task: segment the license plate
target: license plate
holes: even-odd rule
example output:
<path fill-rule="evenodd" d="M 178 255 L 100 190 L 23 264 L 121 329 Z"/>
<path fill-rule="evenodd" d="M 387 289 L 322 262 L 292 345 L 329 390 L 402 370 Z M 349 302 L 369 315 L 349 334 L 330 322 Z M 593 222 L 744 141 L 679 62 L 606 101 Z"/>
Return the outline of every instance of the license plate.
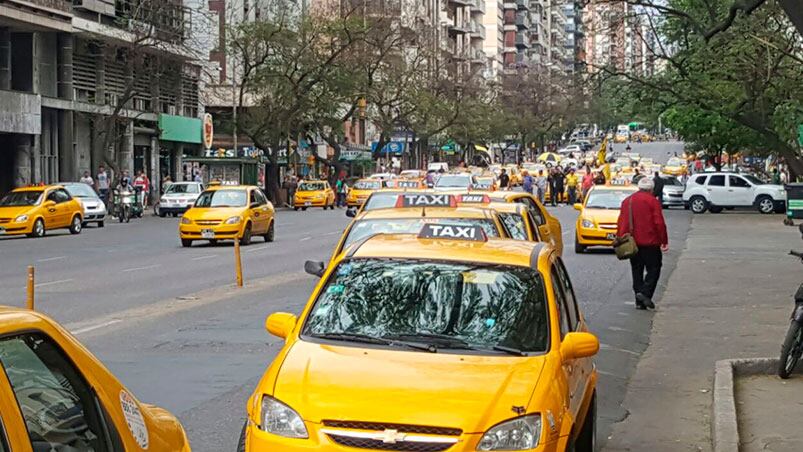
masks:
<path fill-rule="evenodd" d="M 309 201 L 308 201 L 303 204 L 306 206 L 310 206 L 312 203 Z"/>
<path fill-rule="evenodd" d="M 616 238 L 616 234 L 614 233 L 609 233 L 606 235 L 606 239 L 610 240 L 614 240 Z"/>
<path fill-rule="evenodd" d="M 213 239 L 215 238 L 215 234 L 213 230 L 207 229 L 203 229 L 201 232 L 201 234 L 202 238 L 207 239 Z"/>

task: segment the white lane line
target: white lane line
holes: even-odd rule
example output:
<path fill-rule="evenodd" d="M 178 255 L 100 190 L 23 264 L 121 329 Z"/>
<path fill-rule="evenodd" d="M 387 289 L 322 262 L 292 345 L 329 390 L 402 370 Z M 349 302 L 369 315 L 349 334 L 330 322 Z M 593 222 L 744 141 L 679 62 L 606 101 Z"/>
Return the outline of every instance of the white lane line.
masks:
<path fill-rule="evenodd" d="M 117 319 L 112 320 L 97 324 L 78 329 L 71 332 L 75 335 L 77 335 L 89 332 L 95 330 L 110 326 L 117 323 L 119 323 L 123 320 Z"/>
<path fill-rule="evenodd" d="M 58 257 L 54 257 L 42 259 L 37 260 L 37 262 L 48 262 L 60 260 L 66 258 L 66 256 L 56 256 Z"/>
<path fill-rule="evenodd" d="M 192 258 L 191 260 L 196 261 L 213 258 L 217 257 L 217 255 L 202 255 L 204 256 L 200 256 Z"/>
<path fill-rule="evenodd" d="M 35 284 L 35 287 L 43 287 L 58 284 L 69 282 L 73 281 L 73 279 L 62 279 L 64 280 L 48 281 L 50 282 L 39 283 Z"/>
<path fill-rule="evenodd" d="M 574 231 L 567 231 L 562 234 L 563 236 L 567 236 L 574 233 Z"/>
<path fill-rule="evenodd" d="M 122 270 L 122 272 L 131 272 L 135 271 L 151 269 L 156 268 L 161 266 L 161 264 L 155 264 L 150 266 L 138 267 L 130 268 Z"/>
<path fill-rule="evenodd" d="M 600 349 L 620 352 L 628 354 L 635 356 L 641 355 L 637 352 L 620 348 L 613 347 L 607 344 L 601 343 L 600 344 Z"/>
<path fill-rule="evenodd" d="M 334 231 L 330 232 L 323 234 L 324 236 L 328 236 L 340 234 L 343 233 L 340 231 Z"/>
<path fill-rule="evenodd" d="M 249 253 L 264 250 L 270 248 L 270 245 L 264 245 L 264 246 L 253 248 L 249 248 L 244 251 L 244 253 Z"/>
<path fill-rule="evenodd" d="M 308 236 L 303 238 L 302 238 L 298 241 L 302 242 L 307 241 L 312 239 L 312 236 Z"/>

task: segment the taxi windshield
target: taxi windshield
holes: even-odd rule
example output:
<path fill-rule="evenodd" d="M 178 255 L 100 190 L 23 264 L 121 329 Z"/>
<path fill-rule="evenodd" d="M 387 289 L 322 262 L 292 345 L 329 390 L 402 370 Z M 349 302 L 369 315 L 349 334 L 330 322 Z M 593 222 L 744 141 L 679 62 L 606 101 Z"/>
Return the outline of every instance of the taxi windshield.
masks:
<path fill-rule="evenodd" d="M 388 193 L 376 192 L 369 197 L 363 207 L 363 211 L 367 211 L 394 207 L 398 201 L 399 193 Z"/>
<path fill-rule="evenodd" d="M 592 190 L 588 195 L 588 197 L 585 208 L 610 209 L 618 210 L 621 206 L 622 201 L 627 197 L 633 193 L 633 191 L 623 190 Z"/>
<path fill-rule="evenodd" d="M 205 208 L 226 207 L 242 207 L 246 206 L 247 198 L 246 190 L 223 189 L 218 190 L 212 190 L 204 192 L 199 196 L 195 204 L 195 207 Z"/>
<path fill-rule="evenodd" d="M 549 345 L 547 304 L 543 280 L 539 273 L 529 268 L 500 265 L 436 262 L 415 260 L 356 259 L 340 263 L 321 291 L 307 319 L 302 335 L 312 337 L 356 338 L 395 339 L 426 344 L 436 349 L 475 350 L 488 353 L 512 349 L 528 352 L 545 352 Z"/>
<path fill-rule="evenodd" d="M 176 194 L 199 193 L 199 186 L 195 184 L 169 184 L 165 191 L 165 194 Z"/>
<path fill-rule="evenodd" d="M 425 223 L 435 224 L 444 223 L 452 225 L 481 226 L 488 237 L 499 237 L 499 233 L 495 224 L 492 220 L 479 218 L 475 219 L 455 218 L 396 218 L 390 219 L 380 219 L 362 220 L 355 222 L 344 242 L 343 249 L 351 244 L 371 235 L 383 233 L 390 234 L 417 234 Z"/>
<path fill-rule="evenodd" d="M 674 167 L 683 166 L 685 166 L 684 165 L 683 161 L 679 158 L 675 157 L 671 158 L 667 161 L 666 166 Z"/>
<path fill-rule="evenodd" d="M 439 177 L 435 183 L 435 187 L 447 187 L 464 188 L 468 188 L 471 183 L 471 176 L 467 174 L 444 174 Z"/>
<path fill-rule="evenodd" d="M 365 190 L 376 190 L 380 189 L 382 184 L 380 180 L 374 180 L 368 181 L 363 180 L 357 181 L 354 185 L 354 189 Z"/>
<path fill-rule="evenodd" d="M 33 206 L 39 204 L 43 191 L 22 191 L 18 192 L 11 192 L 4 196 L 0 201 L 0 206 L 10 207 L 13 206 Z"/>
<path fill-rule="evenodd" d="M 478 188 L 488 188 L 492 186 L 494 182 L 494 178 L 486 177 L 480 177 L 476 179 L 475 187 Z"/>
<path fill-rule="evenodd" d="M 319 191 L 325 189 L 325 184 L 321 182 L 304 182 L 298 186 L 298 191 Z"/>

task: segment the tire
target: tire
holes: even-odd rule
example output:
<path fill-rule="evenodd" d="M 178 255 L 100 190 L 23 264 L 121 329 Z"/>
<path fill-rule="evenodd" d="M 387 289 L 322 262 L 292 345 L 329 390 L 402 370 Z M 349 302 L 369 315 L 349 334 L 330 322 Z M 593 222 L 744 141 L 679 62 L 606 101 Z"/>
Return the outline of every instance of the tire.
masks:
<path fill-rule="evenodd" d="M 218 240 L 217 239 L 213 239 L 209 240 L 209 242 L 211 245 L 216 245 L 218 244 Z"/>
<path fill-rule="evenodd" d="M 272 220 L 267 231 L 263 236 L 265 242 L 273 242 L 274 240 L 275 233 L 274 228 L 274 223 Z"/>
<path fill-rule="evenodd" d="M 86 222 L 82 222 L 82 228 L 85 228 L 86 227 L 88 223 Z"/>
<path fill-rule="evenodd" d="M 709 209 L 710 212 L 714 214 L 717 214 L 722 212 L 723 210 L 723 208 L 718 206 L 710 206 Z"/>
<path fill-rule="evenodd" d="M 294 207 L 294 210 L 297 211 L 299 210 L 299 207 Z"/>
<path fill-rule="evenodd" d="M 97 223 L 98 228 L 103 228 L 105 226 L 105 222 L 102 220 Z"/>
<path fill-rule="evenodd" d="M 759 212 L 763 214 L 770 214 L 774 212 L 774 203 L 771 197 L 766 195 L 760 195 L 756 200 L 756 206 Z"/>
<path fill-rule="evenodd" d="M 306 211 L 307 209 L 307 207 L 302 207 L 302 209 L 301 207 L 302 211 Z"/>
<path fill-rule="evenodd" d="M 72 220 L 69 227 L 69 232 L 74 235 L 80 234 L 81 231 L 84 223 L 82 221 L 80 217 L 81 216 L 75 215 Z"/>
<path fill-rule="evenodd" d="M 159 211 L 158 216 L 161 218 L 165 218 L 167 214 L 165 212 Z"/>
<path fill-rule="evenodd" d="M 245 246 L 249 245 L 251 241 L 251 225 L 250 223 L 246 225 L 241 238 L 240 239 L 240 245 Z"/>
<path fill-rule="evenodd" d="M 181 239 L 181 243 L 182 247 L 190 247 L 192 244 L 193 240 L 189 239 Z"/>
<path fill-rule="evenodd" d="M 709 203 L 701 196 L 693 196 L 689 201 L 690 208 L 692 212 L 696 214 L 700 214 L 705 213 L 708 209 Z"/>
<path fill-rule="evenodd" d="M 582 427 L 578 435 L 574 445 L 575 452 L 595 452 L 597 447 L 597 442 L 596 438 L 597 434 L 597 421 L 596 423 L 597 410 L 596 393 L 594 393 Z"/>
<path fill-rule="evenodd" d="M 29 237 L 37 238 L 45 236 L 45 228 L 43 220 L 40 218 L 35 221 L 33 226 L 32 231 L 28 236 Z"/>
<path fill-rule="evenodd" d="M 237 452 L 245 452 L 246 448 L 246 444 L 247 428 L 248 423 L 247 420 L 244 424 L 238 441 Z"/>
<path fill-rule="evenodd" d="M 580 244 L 576 237 L 575 241 L 574 248 L 576 254 L 583 254 L 586 250 L 586 246 Z"/>
<path fill-rule="evenodd" d="M 782 346 L 779 365 L 778 374 L 780 378 L 785 379 L 789 378 L 800 358 L 803 351 L 803 329 L 798 322 L 792 320 L 789 327 L 788 331 Z"/>

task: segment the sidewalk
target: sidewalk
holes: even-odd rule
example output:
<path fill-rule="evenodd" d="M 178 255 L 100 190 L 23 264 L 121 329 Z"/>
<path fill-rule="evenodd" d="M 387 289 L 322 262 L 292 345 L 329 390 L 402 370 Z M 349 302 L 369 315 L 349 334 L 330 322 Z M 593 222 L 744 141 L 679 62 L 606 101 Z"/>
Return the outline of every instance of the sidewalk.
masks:
<path fill-rule="evenodd" d="M 790 249 L 803 250 L 803 242 L 797 229 L 782 225 L 782 216 L 724 212 L 694 216 L 687 243 L 655 314 L 650 342 L 630 382 L 623 406 L 629 413 L 625 420 L 615 425 L 605 447 L 607 451 L 711 451 L 711 413 L 714 367 L 717 360 L 732 358 L 778 357 L 793 305 L 792 296 L 800 283 L 803 267 L 796 259 L 786 255 Z M 801 407 L 790 402 L 787 414 L 777 406 L 766 415 L 780 422 L 785 417 L 791 431 L 796 431 Z M 770 391 L 773 385 L 764 385 L 759 390 Z"/>

